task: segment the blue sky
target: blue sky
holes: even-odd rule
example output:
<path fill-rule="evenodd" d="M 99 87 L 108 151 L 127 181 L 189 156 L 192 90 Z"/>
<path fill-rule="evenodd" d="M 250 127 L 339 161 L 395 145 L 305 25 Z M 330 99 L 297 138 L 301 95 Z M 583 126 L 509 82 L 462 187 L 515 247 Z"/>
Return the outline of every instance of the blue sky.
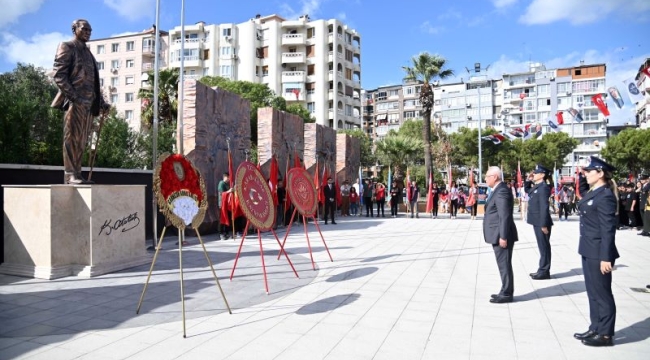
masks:
<path fill-rule="evenodd" d="M 493 77 L 525 70 L 529 61 L 544 63 L 548 68 L 574 66 L 583 60 L 587 63 L 607 63 L 608 83 L 619 82 L 634 75 L 645 58 L 650 56 L 650 0 L 406 0 L 398 1 L 376 0 L 257 0 L 232 1 L 213 0 L 186 0 L 186 24 L 202 20 L 208 23 L 244 22 L 257 14 L 266 15 L 275 13 L 291 19 L 306 13 L 313 19 L 339 18 L 362 34 L 362 86 L 368 89 L 400 82 L 403 76 L 402 66 L 409 64 L 411 57 L 422 51 L 441 54 L 448 59 L 448 66 L 456 72 L 455 80 L 468 77 L 464 67 L 472 67 L 475 61 L 490 66 L 487 74 Z M 93 39 L 143 30 L 154 24 L 155 0 L 0 0 L 0 72 L 11 71 L 19 60 L 50 68 L 57 43 L 70 37 L 70 22 L 79 17 L 88 19 L 94 28 Z M 180 0 L 161 0 L 161 28 L 166 29 L 180 25 Z"/>

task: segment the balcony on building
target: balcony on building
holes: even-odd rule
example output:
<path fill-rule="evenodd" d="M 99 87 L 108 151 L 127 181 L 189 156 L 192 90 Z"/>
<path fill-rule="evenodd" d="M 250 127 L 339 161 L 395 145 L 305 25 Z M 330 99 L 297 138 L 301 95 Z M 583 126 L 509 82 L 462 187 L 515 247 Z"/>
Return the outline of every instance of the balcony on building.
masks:
<path fill-rule="evenodd" d="M 143 56 L 149 56 L 153 57 L 155 52 L 155 45 L 153 44 L 149 45 L 143 45 L 142 48 L 142 52 Z"/>
<path fill-rule="evenodd" d="M 504 78 L 503 87 L 506 89 L 522 88 L 535 86 L 535 79 L 536 78 L 532 77 L 531 78 L 519 80 L 507 80 L 507 82 Z"/>
<path fill-rule="evenodd" d="M 328 73 L 328 79 L 329 81 L 333 81 L 334 79 L 334 72 L 333 70 L 329 70 Z"/>
<path fill-rule="evenodd" d="M 305 101 L 306 93 L 306 91 L 302 88 L 295 87 L 291 88 L 288 87 L 284 89 L 283 94 L 283 98 L 288 102 L 301 101 Z M 295 86 L 297 85 L 292 85 Z"/>
<path fill-rule="evenodd" d="M 283 71 L 282 74 L 282 82 L 293 82 L 304 83 L 305 81 L 306 76 L 306 72 L 304 71 Z"/>
<path fill-rule="evenodd" d="M 184 48 L 188 49 L 201 48 L 204 42 L 202 39 L 196 38 L 186 38 L 185 41 Z M 173 41 L 172 47 L 176 49 L 180 49 L 182 43 L 181 39 L 177 39 Z"/>
<path fill-rule="evenodd" d="M 198 55 L 194 55 L 196 56 L 185 56 L 184 59 L 184 66 L 185 68 L 196 67 L 203 67 L 203 62 Z M 181 58 L 179 57 L 175 57 L 172 62 L 172 66 L 175 67 L 180 67 Z"/>
<path fill-rule="evenodd" d="M 328 62 L 333 62 L 334 60 L 334 53 L 333 51 L 329 51 L 328 56 Z"/>
<path fill-rule="evenodd" d="M 282 54 L 282 63 L 304 63 L 305 61 L 305 53 L 303 52 L 285 52 L 283 53 Z"/>
<path fill-rule="evenodd" d="M 304 35 L 299 33 L 294 33 L 296 34 L 283 34 L 282 36 L 282 40 L 281 44 L 284 45 L 304 45 L 305 43 L 305 37 Z"/>

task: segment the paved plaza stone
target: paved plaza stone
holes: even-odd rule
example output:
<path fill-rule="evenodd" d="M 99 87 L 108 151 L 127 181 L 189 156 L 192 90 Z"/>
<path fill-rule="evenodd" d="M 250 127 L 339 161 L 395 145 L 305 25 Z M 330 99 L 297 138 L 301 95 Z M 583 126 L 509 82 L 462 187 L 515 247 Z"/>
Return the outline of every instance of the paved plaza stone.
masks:
<path fill-rule="evenodd" d="M 398 219 L 351 217 L 337 219 L 338 225 L 321 226 L 335 262 L 330 262 L 317 232 L 309 225 L 311 245 L 317 269 L 313 271 L 302 225 L 293 229 L 286 245 L 300 278 L 295 277 L 285 258 L 276 261 L 279 246 L 269 234 L 263 236 L 269 280 L 270 295 L 265 294 L 257 237 L 247 237 L 233 281 L 228 280 L 240 240 L 214 241 L 215 235 L 205 236 L 209 253 L 234 314 L 228 314 L 197 239 L 187 238 L 191 245 L 183 249 L 187 322 L 187 339 L 182 338 L 180 293 L 176 239 L 167 237 L 139 315 L 134 312 L 148 272 L 148 265 L 90 279 L 65 278 L 52 281 L 0 275 L 0 359 L 256 359 L 648 359 L 650 355 L 650 294 L 630 290 L 650 284 L 650 239 L 628 230 L 617 232 L 617 244 L 621 257 L 615 266 L 613 290 L 618 310 L 614 348 L 588 348 L 571 336 L 588 328 L 588 305 L 578 251 L 578 219 L 574 215 L 568 222 L 556 222 L 552 235 L 552 280 L 532 281 L 527 274 L 537 269 L 538 253 L 532 227 L 517 219 L 520 240 L 514 250 L 515 295 L 513 304 L 490 304 L 489 297 L 500 289 L 500 279 L 492 248 L 482 240 L 482 219 L 472 220 L 464 213 L 456 219 L 408 219 L 402 213 Z"/>

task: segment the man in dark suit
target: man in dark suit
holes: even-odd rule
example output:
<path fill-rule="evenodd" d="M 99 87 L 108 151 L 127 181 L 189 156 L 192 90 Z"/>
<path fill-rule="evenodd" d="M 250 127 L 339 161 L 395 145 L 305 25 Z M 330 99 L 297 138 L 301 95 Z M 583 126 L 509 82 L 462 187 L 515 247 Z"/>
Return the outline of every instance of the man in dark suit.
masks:
<path fill-rule="evenodd" d="M 83 154 L 91 131 L 94 116 L 98 116 L 100 111 L 107 111 L 111 106 L 103 101 L 100 91 L 99 75 L 96 65 L 96 61 L 86 44 L 90 37 L 92 29 L 88 21 L 80 19 L 73 22 L 72 29 L 75 38 L 70 41 L 60 43 L 55 57 L 53 70 L 54 74 L 53 79 L 59 89 L 58 93 L 55 97 L 51 106 L 66 112 L 64 118 L 63 143 L 64 182 L 68 184 L 82 184 L 89 183 L 81 175 L 81 166 Z"/>
<path fill-rule="evenodd" d="M 331 176 L 327 180 L 327 185 L 323 189 L 324 199 L 325 197 L 324 223 L 328 225 L 328 213 L 331 217 L 332 224 L 336 224 L 334 216 L 335 211 L 336 207 L 336 189 L 334 185 Z"/>
<path fill-rule="evenodd" d="M 513 301 L 514 283 L 512 264 L 512 258 L 514 242 L 518 241 L 518 233 L 513 218 L 514 199 L 511 191 L 506 184 L 502 182 L 500 169 L 494 166 L 489 168 L 486 174 L 486 183 L 492 189 L 486 201 L 484 214 L 483 227 L 483 231 L 485 242 L 492 244 L 500 274 L 502 283 L 501 291 L 497 294 L 493 294 L 490 300 L 491 303 L 508 303 Z"/>
<path fill-rule="evenodd" d="M 550 171 L 538 163 L 533 172 L 533 178 L 534 186 L 528 191 L 529 199 L 527 223 L 533 225 L 534 230 L 540 255 L 538 270 L 530 275 L 533 280 L 541 280 L 550 279 L 551 251 L 550 239 L 553 222 L 550 215 L 549 206 L 550 189 L 545 180 Z"/>

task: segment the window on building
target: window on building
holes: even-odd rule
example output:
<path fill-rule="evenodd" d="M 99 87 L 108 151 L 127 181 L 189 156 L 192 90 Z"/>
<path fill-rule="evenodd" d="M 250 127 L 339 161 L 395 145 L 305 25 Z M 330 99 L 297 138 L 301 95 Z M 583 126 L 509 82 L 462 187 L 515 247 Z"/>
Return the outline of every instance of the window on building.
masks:
<path fill-rule="evenodd" d="M 209 69 L 210 68 L 206 67 L 204 68 L 203 69 L 203 76 L 208 76 L 209 74 Z"/>
<path fill-rule="evenodd" d="M 134 93 L 125 93 L 125 102 L 129 103 L 134 101 Z"/>
<path fill-rule="evenodd" d="M 120 66 L 120 64 L 119 60 L 112 60 L 111 63 L 111 69 L 118 69 Z"/>
<path fill-rule="evenodd" d="M 412 100 L 404 100 L 403 104 L 404 108 L 411 107 L 421 106 L 420 105 L 420 100 L 418 99 L 414 99 Z"/>
<path fill-rule="evenodd" d="M 393 124 L 399 123 L 400 118 L 399 113 L 389 113 L 391 114 L 387 114 L 387 119 L 388 123 Z"/>
<path fill-rule="evenodd" d="M 550 116 L 550 112 L 539 112 L 538 114 L 538 118 L 540 121 L 548 119 Z"/>
<path fill-rule="evenodd" d="M 542 85 L 538 85 L 537 88 L 538 95 L 545 95 L 549 94 L 549 85 L 547 84 L 540 84 Z"/>
<path fill-rule="evenodd" d="M 129 121 L 132 120 L 133 120 L 134 115 L 134 111 L 132 110 L 126 110 L 125 113 L 125 120 Z"/>
<path fill-rule="evenodd" d="M 126 68 L 133 68 L 135 66 L 135 62 L 134 59 L 130 59 L 126 60 L 125 64 Z"/>
<path fill-rule="evenodd" d="M 352 62 L 353 60 L 353 52 L 351 51 L 346 49 L 345 52 L 345 59 L 348 61 Z"/>
<path fill-rule="evenodd" d="M 525 110 L 534 110 L 535 107 L 534 100 L 527 100 L 524 102 L 525 108 Z"/>
<path fill-rule="evenodd" d="M 306 47 L 306 56 L 309 57 L 315 57 L 316 53 L 315 49 L 317 48 L 313 45 L 309 45 L 307 46 Z"/>
<path fill-rule="evenodd" d="M 387 92 L 383 91 L 380 91 L 376 93 L 376 100 L 379 101 L 385 100 L 387 97 Z"/>
<path fill-rule="evenodd" d="M 231 73 L 231 66 L 229 65 L 221 65 L 220 68 L 220 76 L 229 77 L 230 77 Z"/>
<path fill-rule="evenodd" d="M 316 29 L 312 27 L 307 29 L 307 38 L 314 38 L 316 35 Z"/>
<path fill-rule="evenodd" d="M 100 79 L 100 87 L 103 87 L 104 85 L 104 78 L 100 78 L 99 81 Z"/>
<path fill-rule="evenodd" d="M 346 105 L 345 108 L 345 115 L 347 116 L 351 116 L 353 115 L 352 106 L 350 105 Z"/>
<path fill-rule="evenodd" d="M 111 86 L 115 87 L 119 86 L 119 77 L 111 77 Z"/>
<path fill-rule="evenodd" d="M 223 29 L 222 30 L 222 36 L 231 36 L 231 28 L 225 28 Z"/>
<path fill-rule="evenodd" d="M 97 69 L 99 70 L 103 70 L 104 68 L 104 63 L 102 60 L 101 62 L 97 62 Z"/>
<path fill-rule="evenodd" d="M 388 96 L 391 97 L 395 96 L 399 96 L 399 90 L 397 89 L 393 89 L 395 90 L 389 90 L 388 92 Z"/>
<path fill-rule="evenodd" d="M 267 66 L 262 66 L 262 76 L 265 77 L 269 75 L 269 67 Z"/>
<path fill-rule="evenodd" d="M 229 46 L 224 46 L 220 48 L 220 52 L 222 56 L 229 56 L 231 53 L 231 47 Z"/>
<path fill-rule="evenodd" d="M 111 100 L 111 104 L 117 104 L 119 99 L 119 95 L 117 94 L 112 94 L 110 98 Z"/>
<path fill-rule="evenodd" d="M 587 109 L 583 110 L 583 117 L 585 121 L 595 121 L 599 120 L 599 110 L 597 109 Z"/>
<path fill-rule="evenodd" d="M 111 52 L 113 52 L 114 53 L 119 51 L 119 43 L 114 43 L 112 44 L 111 45 Z"/>
<path fill-rule="evenodd" d="M 570 84 L 571 83 L 565 82 L 561 83 L 558 83 L 557 86 L 557 90 L 558 94 L 564 93 L 570 91 L 571 91 Z"/>
<path fill-rule="evenodd" d="M 105 52 L 105 46 L 103 45 L 97 45 L 97 54 L 104 54 Z"/>
<path fill-rule="evenodd" d="M 134 51 L 135 47 L 135 42 L 133 41 L 129 41 L 127 42 L 126 43 L 126 51 Z"/>
<path fill-rule="evenodd" d="M 125 79 L 125 83 L 126 85 L 130 85 L 134 84 L 134 76 L 126 76 Z"/>
<path fill-rule="evenodd" d="M 345 79 L 350 80 L 352 80 L 352 70 L 348 68 L 345 68 Z"/>
<path fill-rule="evenodd" d="M 316 107 L 314 102 L 308 102 L 307 105 L 307 110 L 311 113 L 315 113 L 316 111 Z"/>
<path fill-rule="evenodd" d="M 311 83 L 307 83 L 306 82 L 305 87 L 307 91 L 307 94 L 314 94 L 316 89 L 316 83 L 312 82 Z"/>

